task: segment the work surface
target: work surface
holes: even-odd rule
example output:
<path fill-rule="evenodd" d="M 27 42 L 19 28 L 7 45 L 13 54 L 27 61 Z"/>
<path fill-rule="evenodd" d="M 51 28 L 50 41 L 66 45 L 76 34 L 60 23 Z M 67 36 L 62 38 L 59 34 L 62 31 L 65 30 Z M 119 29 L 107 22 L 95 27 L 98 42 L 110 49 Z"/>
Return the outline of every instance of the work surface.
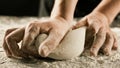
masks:
<path fill-rule="evenodd" d="M 0 68 L 120 68 L 120 47 L 119 47 L 118 51 L 113 52 L 111 56 L 107 56 L 100 54 L 96 57 L 93 57 L 89 56 L 89 51 L 87 51 L 84 53 L 79 57 L 74 58 L 70 60 L 58 61 L 50 59 L 39 59 L 23 60 L 11 59 L 7 58 L 4 51 L 2 47 L 2 45 L 4 34 L 6 30 L 6 29 L 14 27 L 19 27 L 24 26 L 29 23 L 29 21 L 38 19 L 39 18 L 31 17 L 24 17 L 20 18 L 16 17 L 2 17 L 1 15 L 0 20 Z M 118 44 L 120 45 L 120 20 L 117 20 L 114 24 L 114 26 L 119 26 L 117 27 L 112 27 L 111 29 L 115 32 L 117 33 L 119 43 Z M 119 21 L 119 25 L 118 23 Z"/>

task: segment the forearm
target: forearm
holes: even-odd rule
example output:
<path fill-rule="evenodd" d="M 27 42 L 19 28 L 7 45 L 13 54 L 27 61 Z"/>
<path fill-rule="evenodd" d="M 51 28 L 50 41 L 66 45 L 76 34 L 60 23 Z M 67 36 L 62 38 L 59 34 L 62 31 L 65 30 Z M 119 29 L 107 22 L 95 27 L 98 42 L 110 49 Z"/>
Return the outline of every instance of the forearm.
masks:
<path fill-rule="evenodd" d="M 51 17 L 61 17 L 69 21 L 72 21 L 73 20 L 74 12 L 76 5 L 78 0 L 55 0 L 54 6 L 52 12 L 51 13 Z"/>
<path fill-rule="evenodd" d="M 102 1 L 95 9 L 94 11 L 93 9 L 93 13 L 96 12 L 100 12 L 104 14 L 104 16 L 105 14 L 108 19 L 110 25 L 111 23 L 114 19 L 116 15 L 120 12 L 120 0 L 102 0 Z"/>

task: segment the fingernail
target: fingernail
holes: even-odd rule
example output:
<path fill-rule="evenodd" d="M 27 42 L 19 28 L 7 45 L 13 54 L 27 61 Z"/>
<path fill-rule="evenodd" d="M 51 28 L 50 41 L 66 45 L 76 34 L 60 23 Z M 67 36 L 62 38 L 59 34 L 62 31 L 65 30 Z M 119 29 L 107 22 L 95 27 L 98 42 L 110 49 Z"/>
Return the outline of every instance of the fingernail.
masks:
<path fill-rule="evenodd" d="M 111 54 L 111 52 L 106 52 L 105 55 L 110 56 Z"/>
<path fill-rule="evenodd" d="M 44 46 L 41 47 L 41 50 L 40 55 L 43 57 L 47 57 L 49 53 L 49 48 L 48 47 L 44 45 Z"/>
<path fill-rule="evenodd" d="M 111 55 L 111 51 L 107 48 L 104 49 L 104 54 L 108 56 Z"/>
<path fill-rule="evenodd" d="M 92 56 L 96 57 L 98 55 L 94 52 L 90 52 L 90 56 Z"/>
<path fill-rule="evenodd" d="M 96 57 L 97 56 L 97 52 L 93 47 L 90 51 L 90 55 Z"/>
<path fill-rule="evenodd" d="M 114 46 L 114 47 L 111 49 L 116 50 L 119 48 Z"/>

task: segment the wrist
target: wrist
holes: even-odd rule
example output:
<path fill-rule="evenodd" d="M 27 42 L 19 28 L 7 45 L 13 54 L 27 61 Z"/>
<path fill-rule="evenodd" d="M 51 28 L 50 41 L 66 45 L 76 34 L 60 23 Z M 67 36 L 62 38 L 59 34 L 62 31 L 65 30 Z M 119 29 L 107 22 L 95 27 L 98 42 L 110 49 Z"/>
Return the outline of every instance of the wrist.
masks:
<path fill-rule="evenodd" d="M 70 23 L 72 20 L 73 22 L 73 17 L 68 17 L 70 18 L 59 15 L 54 16 L 56 15 L 52 16 L 50 16 L 50 18 L 61 19 L 63 19 Z"/>
<path fill-rule="evenodd" d="M 120 6 L 120 0 L 102 0 L 100 4 L 92 11 L 94 12 L 98 12 L 102 14 L 107 17 L 109 23 L 110 25 L 116 16 L 120 11 L 120 9 L 118 9 Z"/>
<path fill-rule="evenodd" d="M 50 18 L 52 19 L 56 19 L 62 21 L 64 21 L 64 23 L 72 23 L 73 19 L 67 19 L 61 16 L 53 16 L 55 17 L 51 16 Z"/>
<path fill-rule="evenodd" d="M 56 18 L 60 17 L 63 18 L 68 21 L 70 20 L 71 22 L 73 19 L 75 7 L 77 3 L 78 0 L 55 0 L 55 3 L 53 9 L 51 13 L 51 17 L 54 18 L 58 17 Z"/>

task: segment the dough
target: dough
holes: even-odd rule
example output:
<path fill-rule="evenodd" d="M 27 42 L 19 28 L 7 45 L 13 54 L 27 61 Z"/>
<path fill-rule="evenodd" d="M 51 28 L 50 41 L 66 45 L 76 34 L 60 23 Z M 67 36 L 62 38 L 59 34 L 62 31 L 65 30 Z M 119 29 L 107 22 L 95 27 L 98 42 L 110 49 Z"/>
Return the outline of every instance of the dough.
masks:
<path fill-rule="evenodd" d="M 61 42 L 55 50 L 51 53 L 50 53 L 48 57 L 51 58 L 60 60 L 69 59 L 79 56 L 81 56 L 79 55 L 83 52 L 84 48 L 85 38 L 86 27 L 82 27 L 74 30 L 69 31 L 68 33 Z M 37 38 L 35 44 L 38 48 L 42 41 L 44 41 L 47 37 L 47 35 L 45 34 L 40 34 Z"/>

